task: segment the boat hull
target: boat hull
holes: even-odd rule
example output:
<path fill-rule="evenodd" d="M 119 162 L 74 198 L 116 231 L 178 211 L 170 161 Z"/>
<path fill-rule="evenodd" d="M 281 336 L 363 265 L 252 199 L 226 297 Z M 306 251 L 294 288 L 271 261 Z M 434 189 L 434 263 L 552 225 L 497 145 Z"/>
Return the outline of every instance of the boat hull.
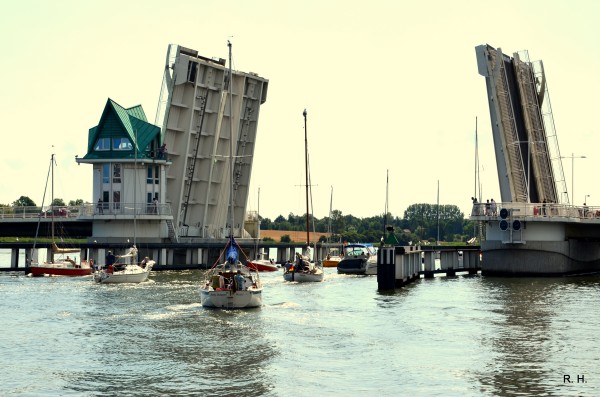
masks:
<path fill-rule="evenodd" d="M 87 276 L 92 274 L 92 269 L 88 267 L 86 268 L 55 267 L 51 266 L 31 266 L 29 270 L 31 275 L 35 277 L 48 275 L 51 276 L 61 276 L 76 277 Z"/>
<path fill-rule="evenodd" d="M 347 258 L 349 259 L 344 259 L 338 264 L 337 268 L 338 274 L 350 274 L 373 275 L 377 275 L 377 265 L 376 261 L 368 260 L 364 258 Z"/>
<path fill-rule="evenodd" d="M 252 270 L 255 270 L 261 272 L 269 272 L 278 271 L 279 269 L 277 266 L 269 261 L 261 262 L 263 261 L 248 261 L 247 263 L 247 267 Z"/>
<path fill-rule="evenodd" d="M 323 267 L 337 267 L 339 263 L 341 260 L 341 258 L 335 259 L 331 258 L 333 259 L 325 259 L 322 261 Z"/>
<path fill-rule="evenodd" d="M 141 283 L 147 281 L 152 268 L 152 264 L 148 264 L 144 269 L 136 265 L 127 265 L 124 271 L 115 271 L 110 273 L 103 270 L 99 271 L 94 274 L 94 281 L 105 284 L 134 283 Z"/>
<path fill-rule="evenodd" d="M 240 290 L 236 291 L 230 290 L 215 290 L 210 287 L 206 288 L 201 288 L 200 293 L 202 306 L 208 308 L 236 309 L 251 308 L 262 306 L 262 288 L 249 288 L 246 290 Z"/>
<path fill-rule="evenodd" d="M 299 272 L 289 271 L 285 272 L 283 276 L 285 281 L 294 282 L 320 282 L 324 280 L 324 275 L 323 270 L 319 269 L 314 272 Z"/>

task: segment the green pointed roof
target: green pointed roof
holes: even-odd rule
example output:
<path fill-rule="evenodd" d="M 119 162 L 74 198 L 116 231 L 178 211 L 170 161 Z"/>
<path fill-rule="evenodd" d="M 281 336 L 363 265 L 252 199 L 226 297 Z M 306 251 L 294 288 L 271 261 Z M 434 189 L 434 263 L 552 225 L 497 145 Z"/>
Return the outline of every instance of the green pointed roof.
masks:
<path fill-rule="evenodd" d="M 147 119 L 141 104 L 130 108 L 125 108 L 109 98 L 106 104 L 99 122 L 97 126 L 90 128 L 88 135 L 88 149 L 84 159 L 133 159 L 135 155 L 134 148 L 129 150 L 94 150 L 99 139 L 104 138 L 126 138 L 137 148 L 137 156 L 139 159 L 150 158 L 150 153 L 146 153 L 146 149 L 154 139 L 157 143 L 155 150 L 160 146 L 160 128 L 147 122 Z"/>

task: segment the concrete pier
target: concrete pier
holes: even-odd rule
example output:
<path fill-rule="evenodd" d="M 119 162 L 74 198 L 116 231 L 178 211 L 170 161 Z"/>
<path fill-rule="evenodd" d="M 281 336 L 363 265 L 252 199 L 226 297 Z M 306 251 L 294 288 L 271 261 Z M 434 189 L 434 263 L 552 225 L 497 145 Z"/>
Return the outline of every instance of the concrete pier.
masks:
<path fill-rule="evenodd" d="M 398 246 L 394 247 L 381 247 L 378 252 L 378 290 L 388 290 L 401 287 L 417 279 L 422 275 L 426 279 L 432 278 L 437 274 L 443 273 L 447 276 L 452 277 L 459 273 L 477 274 L 481 269 L 480 250 L 478 246 L 422 247 L 406 246 Z"/>

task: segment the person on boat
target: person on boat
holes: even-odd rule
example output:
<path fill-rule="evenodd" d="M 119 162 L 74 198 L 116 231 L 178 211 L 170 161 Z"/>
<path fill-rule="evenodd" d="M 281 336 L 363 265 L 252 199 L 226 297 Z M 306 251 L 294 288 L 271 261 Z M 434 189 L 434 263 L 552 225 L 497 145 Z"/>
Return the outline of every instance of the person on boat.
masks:
<path fill-rule="evenodd" d="M 105 259 L 105 265 L 106 267 L 111 266 L 113 266 L 116 260 L 116 258 L 114 254 L 110 251 L 108 251 L 108 252 Z"/>
<path fill-rule="evenodd" d="M 238 269 L 236 275 L 234 276 L 234 280 L 236 288 L 236 290 L 237 290 L 241 291 L 245 289 L 245 280 L 241 273 L 241 270 Z"/>
<path fill-rule="evenodd" d="M 146 266 L 149 261 L 149 257 L 145 256 L 147 257 L 144 257 L 144 258 L 140 264 L 140 267 L 145 268 Z"/>

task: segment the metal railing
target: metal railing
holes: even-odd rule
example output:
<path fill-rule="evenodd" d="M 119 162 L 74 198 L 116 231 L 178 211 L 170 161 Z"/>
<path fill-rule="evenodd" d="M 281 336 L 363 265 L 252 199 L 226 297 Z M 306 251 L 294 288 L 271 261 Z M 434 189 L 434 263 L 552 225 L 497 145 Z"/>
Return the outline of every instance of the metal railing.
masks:
<path fill-rule="evenodd" d="M 162 216 L 167 216 L 171 215 L 171 208 L 169 204 L 137 203 L 110 203 L 85 204 L 77 206 L 55 206 L 53 209 L 49 206 L 40 207 L 38 206 L 0 207 L 0 219 L 23 219 L 46 218 L 74 218 L 112 215 L 113 216 L 153 215 Z"/>
<path fill-rule="evenodd" d="M 471 214 L 471 218 L 475 220 L 487 220 L 500 219 L 500 213 L 503 208 L 508 209 L 512 219 L 521 219 L 526 217 L 543 218 L 563 218 L 564 221 L 589 221 L 600 222 L 600 206 L 574 206 L 566 204 L 548 203 L 496 203 L 495 207 L 486 203 L 478 203 L 473 205 Z"/>

